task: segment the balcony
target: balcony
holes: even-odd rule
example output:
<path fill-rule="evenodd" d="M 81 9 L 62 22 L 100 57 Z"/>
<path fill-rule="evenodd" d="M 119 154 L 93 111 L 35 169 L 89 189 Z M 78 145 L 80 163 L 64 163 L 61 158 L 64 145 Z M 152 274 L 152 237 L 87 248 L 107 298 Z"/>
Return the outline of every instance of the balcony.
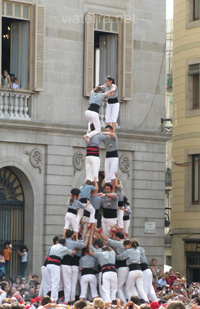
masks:
<path fill-rule="evenodd" d="M 1 88 L 0 91 L 0 119 L 4 119 L 25 120 L 31 120 L 30 106 L 32 105 L 30 103 L 31 99 L 31 92 L 26 90 L 19 89 L 19 90 Z"/>

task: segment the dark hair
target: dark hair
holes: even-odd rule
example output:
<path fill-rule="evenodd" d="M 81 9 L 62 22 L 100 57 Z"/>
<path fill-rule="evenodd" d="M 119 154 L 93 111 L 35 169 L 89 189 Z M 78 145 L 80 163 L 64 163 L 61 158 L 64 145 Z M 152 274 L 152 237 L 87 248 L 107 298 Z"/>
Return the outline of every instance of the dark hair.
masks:
<path fill-rule="evenodd" d="M 23 245 L 20 251 L 23 251 L 23 248 L 24 250 L 25 248 L 28 253 L 28 249 L 26 245 Z"/>
<path fill-rule="evenodd" d="M 53 241 L 54 244 L 57 244 L 55 243 L 59 240 L 59 236 L 54 236 Z"/>
<path fill-rule="evenodd" d="M 10 78 L 12 76 L 16 77 L 15 76 L 12 72 L 12 74 L 10 74 Z"/>
<path fill-rule="evenodd" d="M 106 183 L 104 188 L 108 186 L 108 188 L 109 186 L 112 191 L 113 187 L 112 184 L 108 183 Z"/>
<path fill-rule="evenodd" d="M 4 243 L 4 247 L 5 249 L 6 245 L 8 245 L 12 244 L 8 241 Z"/>
<path fill-rule="evenodd" d="M 43 306 L 49 303 L 51 303 L 51 299 L 50 296 L 44 296 L 43 298 L 42 296 L 41 305 Z"/>
<path fill-rule="evenodd" d="M 66 241 L 65 238 L 59 238 L 59 244 L 63 244 L 61 245 L 65 244 Z"/>
<path fill-rule="evenodd" d="M 87 179 L 85 182 L 85 184 L 90 185 L 92 185 L 92 181 L 91 181 Z"/>
<path fill-rule="evenodd" d="M 114 78 L 110 76 L 106 76 L 105 79 L 107 79 L 113 83 L 114 85 L 115 83 L 115 79 Z"/>
<path fill-rule="evenodd" d="M 38 275 L 37 274 L 33 274 L 35 275 L 32 275 L 32 279 L 33 278 L 37 277 L 38 279 Z"/>
<path fill-rule="evenodd" d="M 101 239 L 97 239 L 94 241 L 94 245 L 96 245 L 100 248 L 104 247 L 103 246 L 103 241 Z"/>
<path fill-rule="evenodd" d="M 137 239 L 132 238 L 131 240 L 134 244 L 134 246 L 138 247 L 139 245 L 139 243 Z"/>
<path fill-rule="evenodd" d="M 98 86 L 94 88 L 93 91 L 93 92 L 98 93 L 96 92 L 104 91 L 104 89 L 102 87 Z"/>
<path fill-rule="evenodd" d="M 111 130 L 113 130 L 113 127 L 111 125 L 107 125 L 106 124 L 105 129 L 108 128 Z"/>
<path fill-rule="evenodd" d="M 5 291 L 5 287 L 9 284 L 8 283 L 4 281 L 5 282 L 1 283 L 1 289 Z"/>
<path fill-rule="evenodd" d="M 74 188 L 71 190 L 71 194 L 74 196 L 78 197 L 80 193 L 80 190 L 78 188 Z M 72 205 L 74 200 L 74 197 L 71 196 L 70 199 L 70 205 Z"/>
<path fill-rule="evenodd" d="M 140 305 L 140 298 L 136 295 L 132 295 L 131 297 L 131 301 L 135 303 L 136 305 Z"/>
<path fill-rule="evenodd" d="M 18 80 L 16 79 L 18 78 L 14 78 L 14 81 Z"/>
<path fill-rule="evenodd" d="M 102 249 L 102 251 L 111 251 L 109 247 L 107 246 L 103 246 Z"/>
<path fill-rule="evenodd" d="M 8 74 L 8 69 L 4 69 L 3 72 L 7 72 Z"/>
<path fill-rule="evenodd" d="M 92 122 L 90 125 L 90 130 L 93 131 L 95 130 L 94 124 Z"/>
<path fill-rule="evenodd" d="M 132 238 L 131 243 L 133 248 L 137 248 L 138 245 L 137 240 L 133 239 Z"/>
<path fill-rule="evenodd" d="M 131 245 L 129 244 L 133 245 L 132 244 L 131 240 L 127 239 L 123 242 L 124 247 L 126 245 Z"/>
<path fill-rule="evenodd" d="M 76 301 L 74 304 L 74 307 L 77 309 L 82 309 L 87 306 L 86 302 L 84 301 L 78 300 L 80 301 Z M 69 303 L 68 304 L 69 306 Z"/>
<path fill-rule="evenodd" d="M 82 237 L 82 235 L 79 231 L 78 233 L 78 239 L 80 240 Z"/>
<path fill-rule="evenodd" d="M 68 230 L 70 229 L 67 230 L 65 236 L 66 234 L 66 238 L 70 238 L 73 234 L 74 236 L 74 231 L 72 230 Z"/>
<path fill-rule="evenodd" d="M 20 280 L 20 285 L 22 283 L 21 278 L 20 276 L 16 276 L 15 279 L 15 283 L 17 278 L 18 279 Z"/>
<path fill-rule="evenodd" d="M 159 305 L 167 303 L 167 300 L 163 298 L 162 298 L 158 301 Z"/>
<path fill-rule="evenodd" d="M 124 239 L 124 233 L 119 231 L 117 231 L 115 235 L 121 239 Z"/>

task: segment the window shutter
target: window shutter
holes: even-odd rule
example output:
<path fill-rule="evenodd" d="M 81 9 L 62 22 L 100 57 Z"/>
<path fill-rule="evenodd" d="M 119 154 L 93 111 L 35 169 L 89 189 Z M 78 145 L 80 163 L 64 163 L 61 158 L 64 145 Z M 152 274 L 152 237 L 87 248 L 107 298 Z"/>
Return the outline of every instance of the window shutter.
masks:
<path fill-rule="evenodd" d="M 39 5 L 36 5 L 35 8 L 35 87 L 34 91 L 44 91 L 44 46 L 45 30 L 44 11 L 45 13 L 44 6 Z"/>
<path fill-rule="evenodd" d="M 94 84 L 94 14 L 90 13 L 86 13 L 85 16 L 85 49 L 84 68 L 84 96 L 90 96 L 90 93 L 93 88 Z"/>
<path fill-rule="evenodd" d="M 122 77 L 123 75 L 122 82 L 122 99 L 125 100 L 131 100 L 132 98 L 133 84 L 133 22 L 129 20 L 128 21 L 124 20 L 122 22 L 122 26 L 123 42 L 122 46 L 123 50 L 122 63 Z"/>

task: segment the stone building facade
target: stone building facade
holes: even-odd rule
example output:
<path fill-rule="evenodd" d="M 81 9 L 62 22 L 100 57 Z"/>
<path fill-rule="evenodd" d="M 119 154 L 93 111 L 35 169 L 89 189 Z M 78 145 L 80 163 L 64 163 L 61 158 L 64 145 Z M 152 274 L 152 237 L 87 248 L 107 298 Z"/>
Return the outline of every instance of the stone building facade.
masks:
<path fill-rule="evenodd" d="M 161 119 L 165 114 L 165 0 L 122 1 L 118 0 L 105 1 L 89 0 L 31 0 L 11 1 L 2 1 L 1 11 L 2 19 L 0 27 L 2 34 L 2 61 L 1 70 L 7 69 L 18 77 L 21 89 L 17 90 L 0 89 L 0 167 L 1 175 L 0 188 L 1 197 L 0 208 L 3 220 L 6 224 L 2 225 L 1 246 L 6 239 L 11 240 L 15 249 L 25 243 L 29 249 L 28 271 L 39 273 L 47 249 L 52 243 L 53 235 L 62 234 L 67 201 L 72 187 L 78 187 L 85 181 L 85 144 L 83 136 L 87 128 L 87 124 L 84 113 L 88 105 L 88 94 L 95 84 L 101 82 L 103 74 L 113 74 L 119 87 L 120 113 L 117 131 L 119 142 L 119 175 L 132 208 L 131 235 L 137 238 L 146 250 L 148 261 L 156 257 L 159 265 L 163 265 L 164 249 L 164 206 L 165 184 L 165 145 L 167 138 L 161 129 Z M 105 149 L 101 149 L 101 176 L 104 170 Z M 105 105 L 99 112 L 103 128 L 105 120 Z"/>
<path fill-rule="evenodd" d="M 183 275 L 187 276 L 188 282 L 199 281 L 200 277 L 199 233 L 200 233 L 199 221 L 200 217 L 199 206 L 199 191 L 200 185 L 199 180 L 200 126 L 199 128 L 200 88 L 199 79 L 200 73 L 200 10 L 199 1 L 174 1 L 174 33 L 173 56 L 173 128 L 172 155 L 176 164 L 173 164 L 172 175 L 173 182 L 172 199 L 172 263 L 173 267 Z"/>

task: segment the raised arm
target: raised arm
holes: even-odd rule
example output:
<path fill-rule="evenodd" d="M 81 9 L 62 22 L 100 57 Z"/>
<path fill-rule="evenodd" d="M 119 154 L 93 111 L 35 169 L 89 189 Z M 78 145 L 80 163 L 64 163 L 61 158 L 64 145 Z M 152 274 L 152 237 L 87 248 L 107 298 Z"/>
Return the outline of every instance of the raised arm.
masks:
<path fill-rule="evenodd" d="M 102 132 L 101 135 L 109 135 L 110 138 L 112 138 L 116 137 L 115 133 L 109 132 Z"/>

